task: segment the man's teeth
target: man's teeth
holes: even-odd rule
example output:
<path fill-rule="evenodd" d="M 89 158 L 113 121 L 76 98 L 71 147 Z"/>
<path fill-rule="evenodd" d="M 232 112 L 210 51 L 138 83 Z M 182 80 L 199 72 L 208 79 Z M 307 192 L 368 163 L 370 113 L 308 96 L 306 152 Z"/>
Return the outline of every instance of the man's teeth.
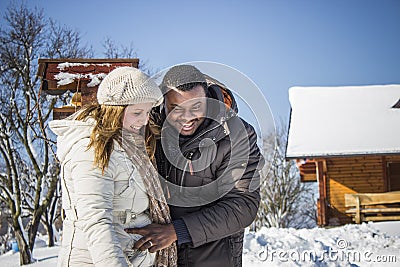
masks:
<path fill-rule="evenodd" d="M 184 129 L 185 128 L 189 128 L 193 126 L 194 122 L 189 123 L 183 124 Z"/>

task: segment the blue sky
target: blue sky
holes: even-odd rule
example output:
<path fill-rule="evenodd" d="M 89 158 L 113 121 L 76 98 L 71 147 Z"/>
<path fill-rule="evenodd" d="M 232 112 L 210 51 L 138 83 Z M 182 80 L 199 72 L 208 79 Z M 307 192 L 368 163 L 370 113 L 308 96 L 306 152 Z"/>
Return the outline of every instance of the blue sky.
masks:
<path fill-rule="evenodd" d="M 315 1 L 310 0 L 250 1 L 217 1 L 156 1 L 116 0 L 112 1 L 68 0 L 29 0 L 28 5 L 43 8 L 45 15 L 82 32 L 84 42 L 92 45 L 96 52 L 96 57 L 104 57 L 101 43 L 107 35 L 116 42 L 127 45 L 132 42 L 140 58 L 147 61 L 150 66 L 160 70 L 178 63 L 193 61 L 212 61 L 228 65 L 247 75 L 261 90 L 270 105 L 274 117 L 288 122 L 290 107 L 288 99 L 288 89 L 292 86 L 324 86 L 386 84 L 400 83 L 400 1 L 392 0 L 359 0 Z M 1 0 L 0 7 L 2 14 L 9 1 Z"/>

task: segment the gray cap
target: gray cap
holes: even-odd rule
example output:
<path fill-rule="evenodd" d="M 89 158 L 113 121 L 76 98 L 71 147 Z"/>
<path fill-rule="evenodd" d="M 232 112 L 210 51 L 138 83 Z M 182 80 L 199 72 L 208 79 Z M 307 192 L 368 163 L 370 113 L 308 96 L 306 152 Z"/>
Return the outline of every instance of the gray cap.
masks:
<path fill-rule="evenodd" d="M 168 88 L 176 88 L 182 85 L 192 83 L 207 83 L 203 73 L 201 72 L 195 67 L 191 65 L 178 65 L 169 69 L 165 75 L 161 84 L 162 91 Z"/>

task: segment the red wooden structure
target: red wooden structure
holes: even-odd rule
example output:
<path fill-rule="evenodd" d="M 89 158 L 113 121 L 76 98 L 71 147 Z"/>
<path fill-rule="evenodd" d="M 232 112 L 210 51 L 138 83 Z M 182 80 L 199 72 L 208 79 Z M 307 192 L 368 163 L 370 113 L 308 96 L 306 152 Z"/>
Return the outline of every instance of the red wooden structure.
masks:
<path fill-rule="evenodd" d="M 134 58 L 132 59 L 39 59 L 38 76 L 42 79 L 41 90 L 51 95 L 59 95 L 69 91 L 75 93 L 72 98 L 71 105 L 60 107 L 53 108 L 53 119 L 62 119 L 77 111 L 82 106 L 88 104 L 95 103 L 98 86 L 103 78 L 111 71 L 115 68 L 125 66 L 138 67 L 139 59 Z"/>

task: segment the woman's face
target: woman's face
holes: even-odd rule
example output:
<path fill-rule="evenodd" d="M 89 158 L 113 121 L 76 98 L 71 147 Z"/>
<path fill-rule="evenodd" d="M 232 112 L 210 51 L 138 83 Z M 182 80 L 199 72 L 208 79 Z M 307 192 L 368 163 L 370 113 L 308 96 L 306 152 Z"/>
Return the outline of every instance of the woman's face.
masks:
<path fill-rule="evenodd" d="M 153 103 L 142 103 L 138 104 L 135 104 L 127 106 L 124 113 L 123 124 L 123 128 L 131 132 L 133 132 L 139 134 L 142 127 L 147 124 L 149 114 L 153 106 Z"/>

